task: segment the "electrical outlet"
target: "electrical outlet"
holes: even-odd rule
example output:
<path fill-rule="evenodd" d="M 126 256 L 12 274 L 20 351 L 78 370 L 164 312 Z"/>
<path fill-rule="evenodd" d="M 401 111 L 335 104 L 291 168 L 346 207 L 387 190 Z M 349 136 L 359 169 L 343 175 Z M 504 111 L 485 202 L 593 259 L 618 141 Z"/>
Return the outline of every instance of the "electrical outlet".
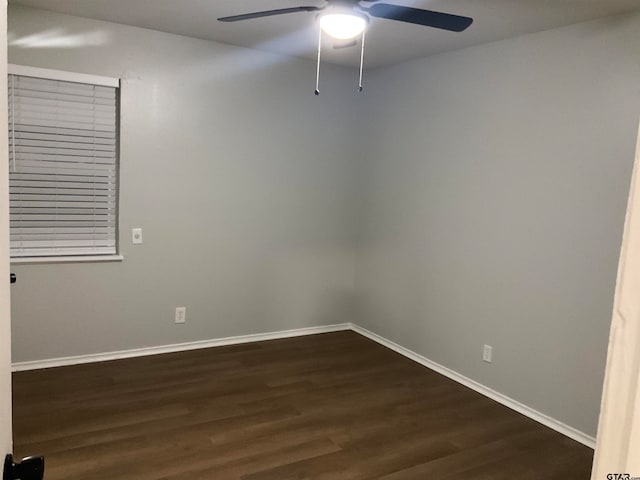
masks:
<path fill-rule="evenodd" d="M 176 307 L 175 314 L 175 323 L 178 324 L 185 323 L 186 321 L 186 307 Z"/>
<path fill-rule="evenodd" d="M 485 344 L 483 348 L 483 361 L 490 363 L 492 362 L 492 346 L 488 345 Z"/>

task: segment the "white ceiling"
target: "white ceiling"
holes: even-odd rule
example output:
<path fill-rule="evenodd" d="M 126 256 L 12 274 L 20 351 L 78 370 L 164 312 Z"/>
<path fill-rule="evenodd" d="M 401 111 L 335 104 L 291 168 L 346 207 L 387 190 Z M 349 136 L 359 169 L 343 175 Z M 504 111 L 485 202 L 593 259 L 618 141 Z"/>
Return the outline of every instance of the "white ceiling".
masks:
<path fill-rule="evenodd" d="M 322 0 L 10 0 L 10 4 L 18 4 L 73 15 L 119 23 L 300 57 L 316 58 L 317 26 L 314 13 L 297 13 L 231 23 L 217 22 L 217 17 L 271 9 L 303 5 L 321 6 L 326 3 Z M 369 67 L 388 65 L 415 58 L 557 27 L 630 11 L 640 7 L 637 0 L 386 0 L 390 3 L 447 12 L 472 17 L 475 21 L 466 32 L 456 33 L 388 20 L 372 19 L 367 33 L 365 65 Z M 326 48 L 322 60 L 343 65 L 356 65 L 359 60 L 359 48 L 352 47 L 338 50 Z"/>

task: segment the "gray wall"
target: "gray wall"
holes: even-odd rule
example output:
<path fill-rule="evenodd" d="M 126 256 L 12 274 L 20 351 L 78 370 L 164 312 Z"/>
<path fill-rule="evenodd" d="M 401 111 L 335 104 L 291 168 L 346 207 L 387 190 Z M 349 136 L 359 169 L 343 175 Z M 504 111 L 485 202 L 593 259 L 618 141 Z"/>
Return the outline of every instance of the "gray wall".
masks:
<path fill-rule="evenodd" d="M 383 69 L 370 76 L 364 115 L 369 120 L 362 213 L 364 217 L 356 284 L 361 307 L 359 324 L 431 359 L 587 433 L 595 434 L 599 405 L 617 264 L 640 109 L 640 16 L 623 16 L 493 43 Z M 494 363 L 482 363 L 481 352 L 484 343 L 494 346 Z"/>
<path fill-rule="evenodd" d="M 13 266 L 20 279 L 13 289 L 13 361 L 23 361 L 158 345 L 351 321 L 354 277 L 354 141 L 348 130 L 354 114 L 353 72 L 327 66 L 322 70 L 323 95 L 314 97 L 315 63 L 161 33 L 12 6 L 9 11 L 9 62 L 14 63 L 122 78 L 120 228 L 122 263 Z M 174 307 L 187 306 L 187 324 L 174 325 Z M 131 227 L 143 227 L 144 245 L 131 246 Z"/>

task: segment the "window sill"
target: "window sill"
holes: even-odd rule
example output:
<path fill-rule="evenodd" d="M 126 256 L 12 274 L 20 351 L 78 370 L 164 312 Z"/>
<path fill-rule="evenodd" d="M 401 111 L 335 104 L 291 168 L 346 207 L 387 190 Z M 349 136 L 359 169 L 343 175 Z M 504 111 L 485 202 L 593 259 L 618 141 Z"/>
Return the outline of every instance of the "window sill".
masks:
<path fill-rule="evenodd" d="M 35 257 L 13 258 L 11 260 L 11 265 L 22 264 L 41 264 L 64 263 L 93 263 L 116 262 L 124 261 L 123 255 L 95 255 L 93 256 L 70 256 L 48 257 Z"/>

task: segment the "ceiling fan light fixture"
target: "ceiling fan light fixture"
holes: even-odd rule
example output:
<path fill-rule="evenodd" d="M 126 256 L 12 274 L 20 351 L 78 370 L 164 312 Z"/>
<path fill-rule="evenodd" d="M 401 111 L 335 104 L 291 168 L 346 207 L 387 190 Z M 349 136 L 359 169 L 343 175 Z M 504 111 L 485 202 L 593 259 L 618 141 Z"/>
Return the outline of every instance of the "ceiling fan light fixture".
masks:
<path fill-rule="evenodd" d="M 377 0 L 325 0 L 326 6 L 302 6 L 260 11 L 218 18 L 221 22 L 234 22 L 301 12 L 321 12 L 315 18 L 319 23 L 316 74 L 316 85 L 315 94 L 319 95 L 319 84 L 322 46 L 324 33 L 338 40 L 346 41 L 353 40 L 350 44 L 357 44 L 354 37 L 361 36 L 360 66 L 358 92 L 363 90 L 362 82 L 364 59 L 366 28 L 370 18 L 381 18 L 446 30 L 456 32 L 461 32 L 468 28 L 473 22 L 472 18 L 440 12 L 410 7 L 377 2 Z"/>
<path fill-rule="evenodd" d="M 363 32 L 366 27 L 367 22 L 364 17 L 355 13 L 328 13 L 320 16 L 320 26 L 322 30 L 330 36 L 337 39 L 345 40 L 354 38 Z"/>

